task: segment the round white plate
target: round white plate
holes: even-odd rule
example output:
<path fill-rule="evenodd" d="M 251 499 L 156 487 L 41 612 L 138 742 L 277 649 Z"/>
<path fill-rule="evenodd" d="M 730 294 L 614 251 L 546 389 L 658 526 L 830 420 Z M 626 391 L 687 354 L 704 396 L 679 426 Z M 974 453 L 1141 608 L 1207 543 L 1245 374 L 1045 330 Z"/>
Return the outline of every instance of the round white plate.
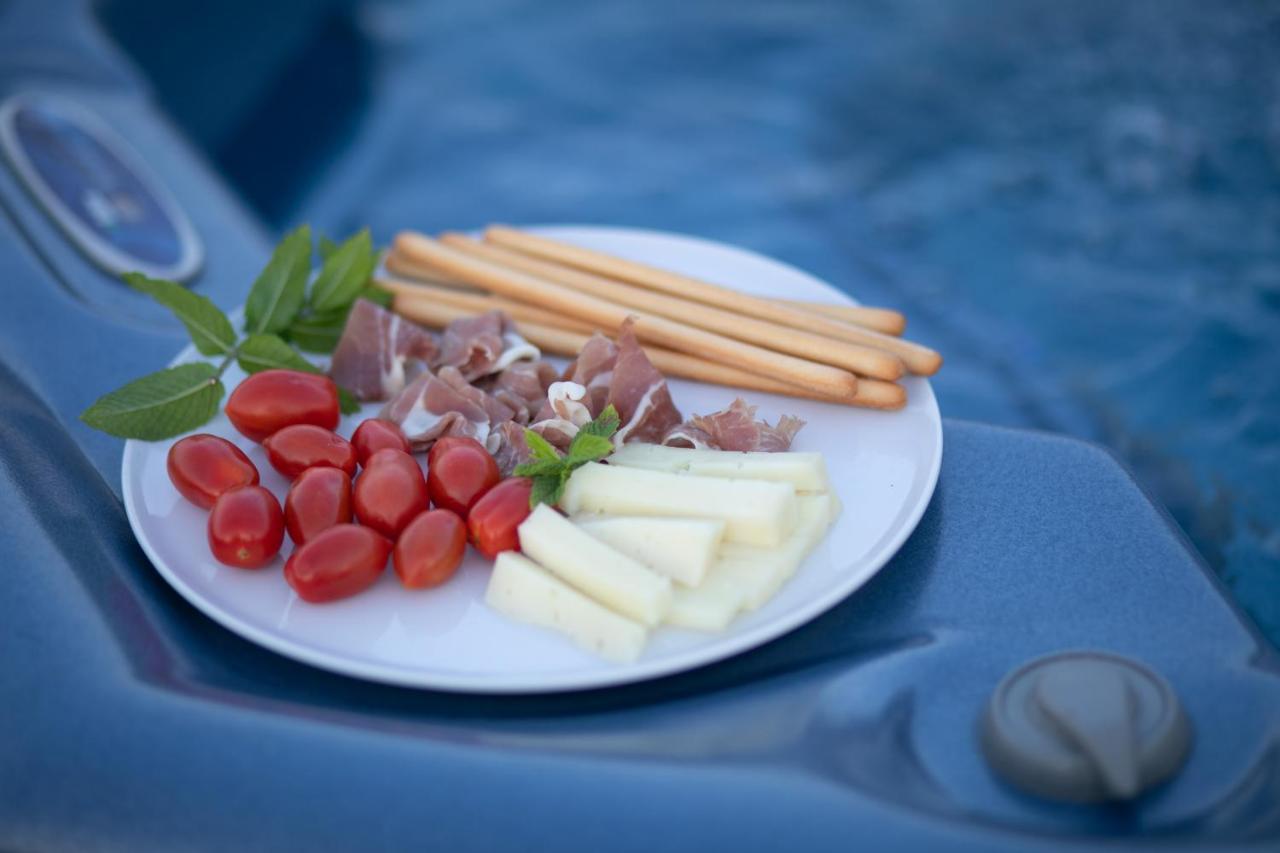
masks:
<path fill-rule="evenodd" d="M 414 687 L 486 693 L 552 692 L 617 685 L 680 672 L 747 651 L 815 618 L 868 581 L 892 556 L 916 526 L 934 491 L 942 454 L 940 414 L 930 384 L 920 377 L 906 380 L 910 403 L 901 412 L 883 413 L 748 392 L 741 394 L 771 421 L 788 412 L 807 420 L 794 449 L 822 451 L 844 510 L 824 542 L 776 596 L 755 612 L 739 616 L 724 633 L 711 634 L 665 627 L 655 630 L 642 657 L 632 665 L 611 665 L 581 650 L 558 633 L 511 621 L 487 607 L 483 599 L 491 564 L 471 551 L 458 574 L 440 589 L 405 591 L 389 569 L 374 587 L 351 599 L 319 606 L 301 601 L 282 578 L 282 567 L 291 545 L 267 568 L 251 572 L 223 566 L 211 557 L 206 541 L 206 512 L 182 499 L 168 480 L 165 464 L 171 441 L 126 443 L 122 474 L 126 510 L 138 540 L 164 578 L 195 607 L 234 632 L 283 655 L 349 676 Z M 803 272 L 751 252 L 690 237 L 620 228 L 561 227 L 540 229 L 548 235 L 763 295 L 831 302 L 850 302 L 840 292 Z M 725 407 L 737 394 L 731 389 L 671 380 L 672 397 L 684 413 L 705 413 Z M 239 435 L 222 414 L 200 430 L 226 437 L 242 448 L 259 468 L 263 484 L 283 500 L 288 484 L 268 464 L 262 448 Z M 338 430 L 345 436 L 380 407 L 373 403 L 361 414 L 345 418 Z M 224 379 L 230 389 L 244 376 L 232 369 Z M 190 348 L 178 360 L 195 358 Z"/>

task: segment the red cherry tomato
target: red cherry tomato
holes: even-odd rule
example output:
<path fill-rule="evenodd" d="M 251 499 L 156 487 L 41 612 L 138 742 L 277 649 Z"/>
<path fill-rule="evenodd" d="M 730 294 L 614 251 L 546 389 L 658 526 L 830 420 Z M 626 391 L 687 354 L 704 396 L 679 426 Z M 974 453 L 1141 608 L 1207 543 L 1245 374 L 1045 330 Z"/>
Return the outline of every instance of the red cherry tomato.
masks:
<path fill-rule="evenodd" d="M 397 462 L 394 458 L 386 458 L 369 465 L 356 480 L 353 493 L 353 502 L 355 513 L 360 522 L 393 540 L 414 517 L 428 508 L 429 500 L 425 481 L 415 459 L 399 451 L 385 450 L 376 455 L 397 454 L 404 459 Z"/>
<path fill-rule="evenodd" d="M 392 548 L 391 542 L 369 528 L 351 524 L 340 524 L 327 529 L 296 549 L 285 564 L 284 573 L 286 580 L 302 599 L 315 603 L 331 601 L 355 595 L 372 585 L 382 573 Z"/>
<path fill-rule="evenodd" d="M 322 466 L 340 469 L 354 477 L 357 463 L 356 451 L 350 443 L 330 430 L 310 424 L 295 424 L 281 429 L 266 438 L 262 443 L 267 452 L 269 461 L 278 472 L 292 480 L 308 468 Z"/>
<path fill-rule="evenodd" d="M 467 544 L 466 526 L 459 516 L 449 510 L 437 509 L 421 513 L 408 524 L 400 535 L 393 550 L 393 567 L 405 588 L 424 588 L 438 586 L 450 578 L 461 564 Z"/>
<path fill-rule="evenodd" d="M 376 452 L 383 449 L 397 449 L 407 454 L 412 453 L 411 446 L 399 426 L 391 421 L 375 418 L 366 420 L 359 425 L 352 436 L 351 442 L 356 451 L 359 463 L 365 466 L 370 457 Z"/>
<path fill-rule="evenodd" d="M 291 539 L 300 545 L 313 538 L 327 528 L 343 523 L 348 523 L 352 520 L 351 497 L 351 479 L 345 471 L 330 467 L 314 467 L 303 471 L 292 484 L 285 501 L 284 514 L 286 528 Z"/>
<path fill-rule="evenodd" d="M 229 490 L 218 497 L 209 516 L 207 530 L 210 547 L 215 558 L 224 564 L 241 568 L 258 568 L 270 562 L 278 552 L 283 541 L 284 521 L 280 505 L 272 493 L 259 485 L 248 485 Z"/>
<path fill-rule="evenodd" d="M 168 476 L 181 495 L 196 505 L 206 509 L 211 508 L 219 495 L 232 488 L 249 485 L 256 485 L 259 481 L 259 472 L 246 455 L 232 443 L 220 437 L 208 434 L 197 434 L 181 439 L 172 446 L 167 457 Z"/>
<path fill-rule="evenodd" d="M 452 511 L 465 518 L 471 508 L 480 497 L 499 482 L 501 476 L 496 462 L 480 443 L 473 438 L 451 437 L 437 441 L 428 455 L 428 490 L 434 506 Z"/>
<path fill-rule="evenodd" d="M 468 526 L 471 542 L 481 554 L 491 560 L 503 551 L 520 549 L 516 528 L 527 518 L 531 511 L 529 503 L 533 482 L 526 478 L 510 478 L 493 487 L 473 505 L 468 517 Z"/>
<path fill-rule="evenodd" d="M 363 463 L 366 470 L 385 464 L 399 465 L 410 471 L 417 471 L 421 476 L 423 473 L 417 459 L 408 453 L 392 448 L 386 448 L 375 452 Z"/>
<path fill-rule="evenodd" d="M 253 374 L 240 383 L 230 395 L 225 410 L 233 425 L 249 439 L 260 442 L 273 433 L 289 425 L 305 423 L 333 430 L 338 424 L 340 415 L 337 387 L 327 376 L 291 370 L 273 369 Z"/>

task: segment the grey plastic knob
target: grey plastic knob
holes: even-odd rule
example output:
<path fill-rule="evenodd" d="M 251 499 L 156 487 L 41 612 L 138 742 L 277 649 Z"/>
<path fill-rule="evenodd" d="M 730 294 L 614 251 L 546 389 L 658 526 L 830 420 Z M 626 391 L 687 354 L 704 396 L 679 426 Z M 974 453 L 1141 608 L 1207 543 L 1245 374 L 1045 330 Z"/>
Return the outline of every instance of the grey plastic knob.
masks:
<path fill-rule="evenodd" d="M 1189 750 L 1191 727 L 1170 685 L 1147 666 L 1121 656 L 1092 651 L 1075 651 L 1039 658 L 1008 674 L 998 685 L 986 709 L 981 726 L 982 745 L 987 760 L 999 774 L 1025 790 L 1048 798 L 1078 802 L 1128 800 L 1168 778 L 1181 767 Z"/>

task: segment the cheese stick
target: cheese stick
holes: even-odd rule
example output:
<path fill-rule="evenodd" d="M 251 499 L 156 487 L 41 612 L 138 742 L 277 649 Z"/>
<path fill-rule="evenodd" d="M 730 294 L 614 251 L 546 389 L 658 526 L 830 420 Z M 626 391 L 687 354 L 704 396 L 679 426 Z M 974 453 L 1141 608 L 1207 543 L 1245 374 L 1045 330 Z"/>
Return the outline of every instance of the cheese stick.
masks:
<path fill-rule="evenodd" d="M 518 528 L 521 551 L 574 587 L 614 610 L 649 626 L 659 623 L 669 606 L 671 595 L 670 581 L 583 531 L 546 504 L 540 504 Z"/>
<path fill-rule="evenodd" d="M 832 501 L 829 495 L 807 495 L 798 497 L 798 523 L 792 535 L 778 546 L 771 548 L 753 548 L 727 543 L 722 547 L 720 557 L 712 567 L 704 583 L 719 582 L 726 577 L 743 592 L 743 609 L 752 611 L 765 603 L 793 575 L 805 558 L 821 541 L 833 519 Z"/>
<path fill-rule="evenodd" d="M 467 255 L 420 234 L 403 232 L 395 240 L 396 251 L 418 262 L 436 267 L 445 273 L 509 298 L 524 301 L 595 324 L 615 333 L 629 317 L 634 317 L 634 330 L 639 340 L 684 352 L 709 360 L 760 372 L 775 379 L 811 388 L 832 396 L 850 398 L 856 393 L 857 379 L 850 371 L 780 353 L 658 316 L 629 309 L 552 282 Z"/>
<path fill-rule="evenodd" d="M 581 647 L 615 663 L 634 662 L 642 653 L 647 637 L 645 628 L 601 605 L 564 583 L 528 559 L 513 551 L 505 551 L 499 555 L 493 567 L 485 598 L 490 606 L 511 618 L 558 631 L 566 635 Z"/>
<path fill-rule="evenodd" d="M 724 522 L 719 520 L 640 517 L 581 516 L 574 519 L 574 523 L 591 535 L 642 564 L 687 586 L 695 586 L 701 583 L 724 537 Z"/>
<path fill-rule="evenodd" d="M 762 546 L 777 546 L 790 535 L 796 525 L 796 497 L 794 487 L 787 483 L 695 477 L 590 462 L 576 470 L 569 479 L 560 505 L 569 513 L 592 512 L 605 514 L 719 519 L 725 521 L 725 541 Z"/>
<path fill-rule="evenodd" d="M 830 488 L 824 461 L 818 452 L 744 452 L 682 448 L 643 443 L 631 443 L 617 449 L 609 458 L 609 462 L 616 465 L 700 476 L 789 482 L 800 492 L 826 492 Z"/>

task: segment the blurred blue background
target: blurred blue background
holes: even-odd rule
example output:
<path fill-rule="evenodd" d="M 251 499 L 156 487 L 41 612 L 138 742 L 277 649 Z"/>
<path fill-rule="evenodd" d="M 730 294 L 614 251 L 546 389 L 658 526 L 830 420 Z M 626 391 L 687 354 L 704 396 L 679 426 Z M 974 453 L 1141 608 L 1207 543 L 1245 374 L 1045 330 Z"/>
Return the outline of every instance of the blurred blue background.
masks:
<path fill-rule="evenodd" d="M 334 235 L 370 225 L 381 242 L 399 230 L 473 227 L 492 221 L 626 224 L 691 233 L 748 247 L 804 267 L 866 302 L 901 308 L 910 318 L 909 335 L 944 350 L 949 362 L 935 383 L 944 415 L 1073 434 L 1113 447 L 1171 513 L 1272 641 L 1280 641 L 1280 61 L 1280 2 L 985 0 L 981 2 L 762 2 L 499 0 L 495 2 L 243 2 L 154 4 L 113 0 L 99 4 L 100 19 L 145 73 L 170 115 L 274 228 L 306 220 Z"/>

